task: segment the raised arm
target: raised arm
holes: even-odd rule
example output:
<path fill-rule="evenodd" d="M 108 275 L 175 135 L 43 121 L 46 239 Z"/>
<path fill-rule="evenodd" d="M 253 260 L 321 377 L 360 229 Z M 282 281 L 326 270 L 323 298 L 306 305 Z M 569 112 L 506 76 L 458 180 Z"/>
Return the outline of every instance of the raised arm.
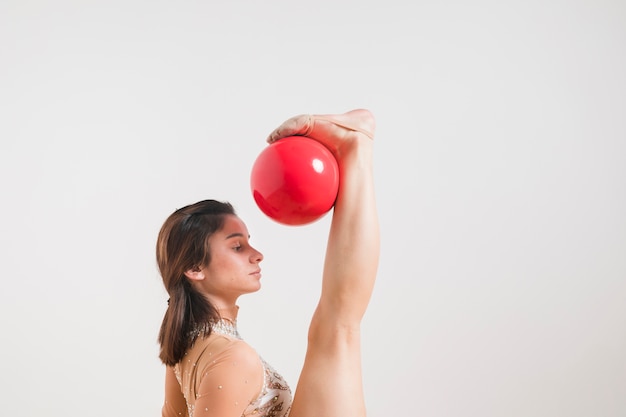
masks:
<path fill-rule="evenodd" d="M 323 273 L 322 292 L 319 303 L 311 321 L 307 354 L 301 377 L 296 390 L 291 417 L 324 416 L 365 416 L 365 406 L 362 387 L 360 357 L 360 324 L 370 299 L 377 272 L 379 256 L 379 229 L 374 190 L 373 165 L 373 137 L 375 122 L 372 114 L 367 110 L 358 109 L 340 115 L 301 115 L 288 120 L 268 137 L 269 143 L 291 135 L 302 135 L 316 140 L 327 146 L 336 157 L 340 172 L 339 192 L 334 208 L 328 240 Z"/>

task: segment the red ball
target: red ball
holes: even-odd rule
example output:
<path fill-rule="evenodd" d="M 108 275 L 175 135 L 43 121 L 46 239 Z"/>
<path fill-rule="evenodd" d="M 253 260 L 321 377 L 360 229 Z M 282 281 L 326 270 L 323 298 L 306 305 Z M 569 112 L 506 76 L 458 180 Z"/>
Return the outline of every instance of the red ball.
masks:
<path fill-rule="evenodd" d="M 339 184 L 339 171 L 336 159 L 326 147 L 313 139 L 299 136 L 292 136 L 273 142 L 260 153 L 254 163 L 251 174 L 251 190 L 257 206 L 270 218 L 285 225 L 303 225 L 316 221 L 327 213 L 333 206 L 337 196 Z"/>

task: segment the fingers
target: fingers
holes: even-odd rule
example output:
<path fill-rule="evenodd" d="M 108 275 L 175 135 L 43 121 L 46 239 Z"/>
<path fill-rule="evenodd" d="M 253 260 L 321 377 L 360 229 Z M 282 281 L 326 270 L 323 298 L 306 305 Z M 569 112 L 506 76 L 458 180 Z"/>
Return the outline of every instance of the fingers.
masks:
<path fill-rule="evenodd" d="M 267 139 L 267 143 L 272 143 L 283 138 L 291 136 L 308 136 L 311 132 L 313 126 L 313 122 L 310 115 L 304 114 L 303 115 L 295 116 L 289 119 L 283 123 L 270 134 Z"/>
<path fill-rule="evenodd" d="M 347 148 L 352 148 L 353 144 L 363 139 L 369 142 L 374 138 L 375 121 L 371 112 L 365 109 L 356 109 L 345 113 L 333 115 L 313 115 L 305 114 L 293 117 L 285 121 L 268 136 L 267 140 L 270 144 L 278 140 L 291 136 L 304 136 L 315 140 L 323 144 L 337 157 Z"/>

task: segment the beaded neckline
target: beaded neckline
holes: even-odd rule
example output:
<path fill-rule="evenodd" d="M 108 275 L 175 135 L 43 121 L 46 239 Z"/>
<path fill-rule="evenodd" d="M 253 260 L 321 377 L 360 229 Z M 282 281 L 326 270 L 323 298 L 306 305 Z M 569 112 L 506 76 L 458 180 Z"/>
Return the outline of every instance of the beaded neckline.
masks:
<path fill-rule="evenodd" d="M 223 335 L 231 337 L 238 339 L 242 339 L 237 329 L 236 324 L 237 326 L 236 320 L 232 321 L 228 319 L 220 319 L 217 321 L 204 323 L 197 326 L 192 333 L 192 337 L 205 336 L 212 332 Z"/>
<path fill-rule="evenodd" d="M 212 331 L 216 332 L 216 333 L 237 338 L 238 339 L 242 339 L 237 329 L 236 324 L 237 326 L 236 320 L 233 321 L 225 319 L 221 319 L 216 322 L 211 323 L 211 327 Z"/>

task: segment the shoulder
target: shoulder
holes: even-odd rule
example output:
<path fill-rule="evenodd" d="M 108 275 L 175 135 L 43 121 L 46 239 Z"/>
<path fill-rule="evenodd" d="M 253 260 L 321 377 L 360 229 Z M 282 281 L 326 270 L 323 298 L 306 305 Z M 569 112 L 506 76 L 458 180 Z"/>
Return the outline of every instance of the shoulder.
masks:
<path fill-rule="evenodd" d="M 223 347 L 222 354 L 225 359 L 232 361 L 238 365 L 243 366 L 247 366 L 261 370 L 262 370 L 262 363 L 257 351 L 243 340 L 229 340 Z"/>
<path fill-rule="evenodd" d="M 260 395 L 264 385 L 265 369 L 261 359 L 256 351 L 243 340 L 231 339 L 222 336 L 214 338 L 203 353 L 197 365 L 197 378 L 196 383 L 198 384 L 197 397 L 212 398 L 214 402 L 221 398 L 230 398 L 231 402 L 249 403 Z"/>
<path fill-rule="evenodd" d="M 237 368 L 238 372 L 242 372 L 244 369 L 253 372 L 258 372 L 261 376 L 264 371 L 261 359 L 255 349 L 243 340 L 238 339 L 234 339 L 220 335 L 211 335 L 205 340 L 203 352 L 199 355 L 199 362 L 203 363 L 203 367 L 209 369 L 214 369 L 222 367 L 233 368 Z"/>

